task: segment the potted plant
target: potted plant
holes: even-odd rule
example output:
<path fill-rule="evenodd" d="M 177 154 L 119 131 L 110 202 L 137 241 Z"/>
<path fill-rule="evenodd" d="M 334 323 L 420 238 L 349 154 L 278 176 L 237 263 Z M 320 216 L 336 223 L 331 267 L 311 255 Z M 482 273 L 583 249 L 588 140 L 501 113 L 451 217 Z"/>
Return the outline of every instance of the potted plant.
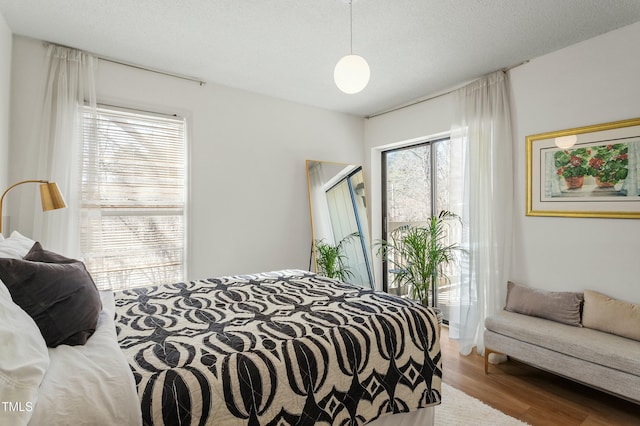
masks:
<path fill-rule="evenodd" d="M 571 150 L 564 150 L 555 152 L 554 157 L 554 162 L 558 176 L 564 177 L 568 189 L 578 189 L 582 187 L 584 180 L 584 176 L 589 174 L 589 170 L 590 168 L 588 162 L 591 152 L 591 150 L 587 148 L 578 148 Z"/>
<path fill-rule="evenodd" d="M 621 180 L 624 180 L 628 174 L 628 148 L 627 144 L 620 143 L 595 147 L 595 153 L 588 162 L 589 168 L 588 174 L 595 177 L 597 187 L 612 187 Z"/>
<path fill-rule="evenodd" d="M 361 236 L 357 231 L 346 236 L 337 244 L 331 244 L 324 241 L 323 239 L 314 241 L 316 260 L 317 273 L 326 277 L 345 281 L 349 278 L 354 276 L 346 262 L 346 256 L 344 253 L 344 245 L 352 239 Z"/>
<path fill-rule="evenodd" d="M 459 244 L 448 242 L 447 222 L 451 220 L 460 220 L 460 216 L 448 211 L 442 211 L 436 216 L 431 216 L 427 222 L 426 226 L 405 225 L 398 228 L 390 233 L 390 239 L 377 242 L 379 255 L 382 254 L 390 264 L 394 272 L 393 281 L 399 285 L 408 285 L 411 289 L 411 297 L 420 302 L 425 306 L 429 306 L 429 294 L 431 290 L 431 306 L 435 307 L 437 302 L 437 287 L 439 278 L 448 282 L 449 278 L 444 271 L 444 266 L 455 259 L 455 253 L 462 251 Z"/>

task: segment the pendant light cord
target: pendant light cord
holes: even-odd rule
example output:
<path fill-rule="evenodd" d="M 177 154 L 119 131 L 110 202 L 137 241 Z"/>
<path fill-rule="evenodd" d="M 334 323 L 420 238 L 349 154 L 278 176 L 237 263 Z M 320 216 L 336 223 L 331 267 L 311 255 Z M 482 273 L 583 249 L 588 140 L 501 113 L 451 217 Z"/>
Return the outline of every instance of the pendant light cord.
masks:
<path fill-rule="evenodd" d="M 349 1 L 350 9 L 350 54 L 353 55 L 353 25 L 352 6 L 352 0 Z"/>
<path fill-rule="evenodd" d="M 361 56 L 353 54 L 353 0 L 348 0 L 349 7 L 350 27 L 350 54 L 342 57 L 337 63 L 334 69 L 334 79 L 338 88 L 343 92 L 349 94 L 353 94 L 358 93 L 366 87 L 370 78 L 370 69 L 366 60 Z"/>

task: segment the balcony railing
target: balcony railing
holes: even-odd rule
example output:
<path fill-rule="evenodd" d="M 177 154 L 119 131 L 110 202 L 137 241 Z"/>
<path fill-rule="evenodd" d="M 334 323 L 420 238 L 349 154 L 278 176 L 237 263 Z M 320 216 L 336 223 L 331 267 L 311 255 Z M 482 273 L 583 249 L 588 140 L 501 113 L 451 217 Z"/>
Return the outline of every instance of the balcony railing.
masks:
<path fill-rule="evenodd" d="M 450 317 L 450 308 L 454 306 L 458 306 L 460 301 L 460 266 L 459 262 L 452 262 L 444 266 L 444 271 L 448 279 L 440 279 L 438 284 L 437 299 L 437 307 L 441 309 L 443 313 L 445 321 L 448 321 Z M 403 297 L 410 297 L 411 293 L 411 289 L 410 285 L 402 285 L 398 286 L 394 281 L 396 270 L 389 268 L 387 280 L 389 293 Z M 426 226 L 428 222 L 388 222 L 388 232 L 403 232 L 397 230 L 402 227 L 411 226 Z M 394 253 L 394 264 L 401 263 L 403 259 Z M 456 226 L 452 221 L 451 226 Z"/>

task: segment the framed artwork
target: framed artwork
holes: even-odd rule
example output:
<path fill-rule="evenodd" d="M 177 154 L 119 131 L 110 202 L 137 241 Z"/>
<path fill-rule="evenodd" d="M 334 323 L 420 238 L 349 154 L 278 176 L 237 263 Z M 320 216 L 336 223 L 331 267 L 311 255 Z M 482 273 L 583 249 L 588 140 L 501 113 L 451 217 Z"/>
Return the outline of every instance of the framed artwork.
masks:
<path fill-rule="evenodd" d="M 588 217 L 617 218 L 640 218 L 640 118 L 633 119 L 533 135 L 526 137 L 527 185 L 526 216 Z"/>

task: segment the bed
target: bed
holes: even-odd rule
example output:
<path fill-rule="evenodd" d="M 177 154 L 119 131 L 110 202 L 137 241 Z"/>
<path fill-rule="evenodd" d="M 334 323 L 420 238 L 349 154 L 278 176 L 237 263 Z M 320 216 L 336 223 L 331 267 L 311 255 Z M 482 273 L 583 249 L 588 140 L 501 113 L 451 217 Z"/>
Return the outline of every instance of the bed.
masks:
<path fill-rule="evenodd" d="M 114 320 L 115 305 L 113 292 L 98 292 L 83 263 L 43 250 L 40 244 L 14 231 L 8 239 L 0 238 L 0 425 L 22 426 L 103 425 L 133 426 L 142 424 L 141 408 L 130 366 L 118 344 Z M 46 340 L 49 335 L 43 331 L 41 314 L 45 314 L 44 322 L 58 332 L 68 333 L 77 340 L 76 326 L 82 328 L 81 309 L 70 309 L 70 301 L 84 306 L 95 304 L 95 316 L 91 334 L 82 344 L 71 345 L 66 344 L 49 345 Z M 67 330 L 62 327 L 58 314 L 63 316 L 68 313 L 72 324 Z M 55 289 L 72 287 L 72 282 L 79 285 L 70 292 L 58 295 Z M 29 293 L 36 307 L 26 303 L 22 293 Z M 89 299 L 80 287 L 88 289 L 92 294 Z M 48 289 L 47 297 L 36 289 Z M 78 272 L 84 272 L 85 281 L 79 278 Z"/>
<path fill-rule="evenodd" d="M 441 366 L 438 326 L 433 312 L 411 301 L 360 288 L 303 271 L 291 270 L 241 276 L 216 278 L 186 283 L 132 289 L 116 293 L 116 326 L 119 344 L 132 369 L 141 403 L 143 424 L 279 425 L 298 424 L 363 424 L 377 420 L 380 425 L 392 414 L 412 412 L 440 404 Z M 432 409 L 422 411 L 427 419 L 432 415 Z M 402 418 L 393 416 L 393 425 Z M 412 417 L 407 422 L 418 421 Z"/>
<path fill-rule="evenodd" d="M 0 241 L 0 424 L 23 425 L 208 425 L 369 424 L 373 426 L 433 424 L 433 408 L 440 403 L 441 367 L 438 326 L 433 311 L 409 300 L 360 288 L 303 271 L 290 270 L 140 288 L 119 292 L 98 292 L 82 262 L 46 251 L 37 243 L 14 232 L 11 237 Z M 71 278 L 68 271 L 84 276 L 76 285 L 92 294 L 95 316 L 91 332 L 81 344 L 50 344 L 45 322 L 20 298 L 27 294 L 40 310 L 43 300 L 27 290 L 54 287 L 68 289 Z M 55 298 L 62 303 L 74 302 L 78 308 L 66 309 L 53 305 L 62 319 L 71 311 L 69 327 L 77 330 L 80 312 L 89 304 L 84 292 Z"/>
<path fill-rule="evenodd" d="M 112 292 L 101 292 L 102 310 L 96 331 L 84 346 L 61 345 L 55 348 L 49 348 L 50 365 L 39 389 L 38 398 L 28 425 L 121 425 L 141 425 L 141 408 L 136 396 L 136 389 L 127 360 L 117 344 L 114 322 L 115 306 Z"/>

